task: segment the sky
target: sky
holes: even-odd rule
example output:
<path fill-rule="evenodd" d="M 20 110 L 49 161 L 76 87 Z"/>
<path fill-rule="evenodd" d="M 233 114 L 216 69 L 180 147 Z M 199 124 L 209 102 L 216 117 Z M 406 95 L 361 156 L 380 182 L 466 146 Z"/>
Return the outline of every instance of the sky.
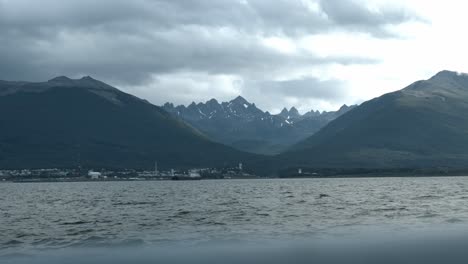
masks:
<path fill-rule="evenodd" d="M 428 78 L 442 70 L 468 72 L 468 36 L 466 32 L 468 2 L 454 0 L 199 0 L 0 0 L 0 80 L 44 81 L 60 75 L 76 78 L 89 75 L 158 105 L 168 102 L 178 104 L 205 101 L 215 97 L 219 101 L 228 101 L 240 95 L 264 110 L 276 113 L 284 107 L 297 107 L 301 113 L 311 110 L 335 110 L 344 104 L 356 104 L 404 87 L 415 81 Z"/>

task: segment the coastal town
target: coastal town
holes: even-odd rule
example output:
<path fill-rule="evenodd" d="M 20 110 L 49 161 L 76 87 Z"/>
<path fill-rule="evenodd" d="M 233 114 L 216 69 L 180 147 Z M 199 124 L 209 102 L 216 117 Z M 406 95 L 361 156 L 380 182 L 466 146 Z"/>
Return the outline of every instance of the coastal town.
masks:
<path fill-rule="evenodd" d="M 159 170 L 156 162 L 154 168 L 155 169 L 151 170 L 121 169 L 101 169 L 63 168 L 34 169 L 0 170 L 0 181 L 23 182 L 55 182 L 86 181 L 134 181 L 157 180 L 191 180 L 214 179 L 243 179 L 260 178 L 245 171 L 241 162 L 237 167 L 217 168 L 201 168 L 181 169 Z"/>

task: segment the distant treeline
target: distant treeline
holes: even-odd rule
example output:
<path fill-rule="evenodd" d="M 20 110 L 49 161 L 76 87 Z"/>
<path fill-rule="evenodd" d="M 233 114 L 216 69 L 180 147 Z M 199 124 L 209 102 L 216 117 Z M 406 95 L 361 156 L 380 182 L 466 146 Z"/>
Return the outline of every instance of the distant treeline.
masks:
<path fill-rule="evenodd" d="M 461 176 L 468 175 L 468 168 L 464 169 L 436 168 L 378 168 L 374 169 L 370 168 L 301 168 L 301 172 L 299 172 L 299 168 L 290 168 L 280 171 L 279 176 L 281 178 L 307 178 L 314 177 L 318 178 L 323 177 L 381 177 L 389 176 L 388 177 L 396 176 L 394 177 L 403 176 Z"/>

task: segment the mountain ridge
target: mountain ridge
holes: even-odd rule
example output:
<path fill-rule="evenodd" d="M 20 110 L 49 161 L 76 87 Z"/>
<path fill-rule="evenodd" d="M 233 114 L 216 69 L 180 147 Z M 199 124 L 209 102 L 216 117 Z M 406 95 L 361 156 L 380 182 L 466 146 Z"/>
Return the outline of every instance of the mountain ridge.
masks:
<path fill-rule="evenodd" d="M 401 90 L 386 94 L 366 102 L 331 122 L 316 134 L 297 144 L 290 150 L 279 156 L 288 163 L 300 166 L 329 167 L 403 168 L 410 167 L 466 167 L 468 163 L 468 118 L 465 114 L 468 110 L 468 75 L 447 71 L 442 71 L 429 79 L 415 82 Z"/>
<path fill-rule="evenodd" d="M 317 131 L 327 123 L 332 120 L 355 107 L 344 105 L 337 111 L 327 112 L 311 111 L 301 115 L 295 107 L 291 107 L 289 110 L 285 108 L 279 114 L 273 115 L 266 111 L 259 109 L 255 104 L 250 102 L 241 96 L 238 96 L 232 100 L 225 102 L 219 102 L 214 98 L 209 100 L 204 103 L 197 103 L 193 102 L 187 106 L 181 105 L 176 106 L 172 103 L 165 103 L 162 108 L 176 117 L 180 118 L 216 141 L 224 144 L 229 145 L 241 150 L 255 153 L 272 155 L 277 154 Z"/>
<path fill-rule="evenodd" d="M 79 165 L 93 167 L 136 168 L 151 168 L 156 159 L 162 168 L 174 168 L 233 165 L 241 162 L 248 164 L 250 160 L 255 160 L 258 156 L 242 152 L 212 141 L 191 126 L 177 119 L 159 107 L 151 104 L 144 100 L 121 91 L 116 88 L 89 77 L 74 80 L 66 77 L 58 77 L 45 82 L 36 83 L 28 82 L 0 82 L 0 124 L 2 128 L 0 135 L 0 167 L 5 168 L 64 167 L 75 167 Z"/>

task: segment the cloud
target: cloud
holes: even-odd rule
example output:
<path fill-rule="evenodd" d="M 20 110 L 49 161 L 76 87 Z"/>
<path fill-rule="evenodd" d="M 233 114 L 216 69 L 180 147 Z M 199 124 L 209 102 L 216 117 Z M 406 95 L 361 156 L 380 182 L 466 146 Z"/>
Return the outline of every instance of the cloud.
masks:
<path fill-rule="evenodd" d="M 378 6 L 373 8 L 355 0 L 348 1 L 336 0 L 320 0 L 320 5 L 327 17 L 334 25 L 356 31 L 367 32 L 375 36 L 382 37 L 393 35 L 385 26 L 398 25 L 410 21 L 422 21 L 424 20 L 412 12 L 400 6 Z"/>
<path fill-rule="evenodd" d="M 216 98 L 222 101 L 227 101 L 232 99 L 242 93 L 242 82 L 240 77 L 232 75 L 217 75 L 202 73 L 190 73 L 184 72 L 182 73 L 172 73 L 161 75 L 155 75 L 150 78 L 147 83 L 138 86 L 122 87 L 127 90 L 131 91 L 139 96 L 159 105 L 169 102 L 173 102 L 177 104 L 183 104 L 187 105 L 194 101 L 197 102 L 203 98 Z M 213 89 L 213 87 L 220 87 L 220 89 Z"/>
<path fill-rule="evenodd" d="M 344 83 L 342 81 L 334 80 L 326 80 L 322 81 L 315 78 L 307 78 L 282 81 L 268 81 L 258 84 L 259 91 L 266 94 L 275 94 L 281 96 L 288 96 L 300 98 L 308 98 L 326 100 L 332 100 L 345 98 L 347 94 Z"/>
<path fill-rule="evenodd" d="M 346 87 L 345 82 L 337 80 L 322 80 L 312 77 L 304 77 L 296 79 L 275 81 L 261 81 L 249 83 L 244 83 L 242 92 L 249 98 L 258 98 L 256 103 L 275 113 L 280 111 L 284 107 L 290 107 L 294 106 L 302 112 L 309 111 L 313 109 L 332 108 L 332 109 L 340 107 L 344 103 L 350 92 Z M 279 106 L 278 102 L 283 102 Z"/>
<path fill-rule="evenodd" d="M 68 1 L 52 0 L 33 1 L 29 0 L 1 0 L 0 20 L 2 24 L 22 30 L 41 29 L 45 27 L 57 28 L 94 29 L 101 27 L 110 30 L 125 30 L 128 24 L 136 25 L 142 22 L 149 25 L 154 29 L 169 29 L 182 26 L 223 27 L 235 28 L 241 31 L 253 33 L 278 34 L 300 34 L 320 32 L 335 27 L 354 25 L 366 25 L 361 30 L 380 27 L 390 24 L 399 24 L 417 17 L 403 8 L 398 8 L 381 6 L 373 10 L 367 8 L 365 3 L 354 0 L 277 0 L 273 3 L 268 0 L 200 0 L 196 1 L 186 0 L 136 0 L 132 1 L 118 0 L 103 0 L 99 1 L 85 0 L 72 0 Z"/>
<path fill-rule="evenodd" d="M 299 45 L 301 38 L 333 31 L 354 31 L 370 35 L 376 38 L 383 36 L 388 37 L 387 26 L 400 24 L 417 18 L 408 11 L 382 6 L 370 8 L 364 3 L 351 0 L 278 0 L 273 2 L 268 0 L 135 0 L 131 1 L 121 0 L 44 0 L 40 1 L 24 0 L 0 0 L 0 79 L 39 81 L 62 75 L 73 77 L 91 75 L 115 85 L 126 87 L 127 91 L 142 91 L 141 87 L 147 87 L 144 94 L 149 95 L 149 87 L 153 87 L 154 94 L 151 98 L 184 98 L 189 95 L 196 100 L 206 99 L 197 95 L 197 89 L 184 92 L 184 96 L 175 95 L 181 91 L 172 85 L 179 81 L 175 78 L 190 79 L 194 76 L 206 78 L 202 83 L 218 83 L 219 76 L 234 76 L 245 83 L 268 83 L 297 88 L 298 93 L 301 85 L 313 84 L 310 79 L 295 82 L 294 72 L 302 72 L 309 68 L 330 64 L 350 65 L 377 63 L 373 57 L 347 55 L 333 56 L 321 56 Z M 213 94 L 229 94 L 229 85 L 220 85 Z M 279 77 L 293 81 L 279 84 L 274 81 Z M 184 87 L 195 86 L 201 81 L 188 82 Z M 155 89 L 156 85 L 168 86 L 161 95 L 161 89 Z"/>

